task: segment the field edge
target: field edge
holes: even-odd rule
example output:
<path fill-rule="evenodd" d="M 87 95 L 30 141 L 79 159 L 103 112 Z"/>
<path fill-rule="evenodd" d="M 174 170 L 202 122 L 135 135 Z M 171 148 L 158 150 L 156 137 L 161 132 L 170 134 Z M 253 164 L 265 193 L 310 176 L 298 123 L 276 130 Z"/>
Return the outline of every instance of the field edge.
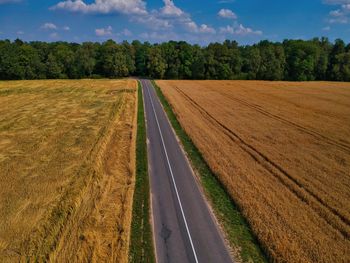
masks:
<path fill-rule="evenodd" d="M 142 89 L 140 82 L 138 80 L 137 119 L 136 152 L 135 186 L 134 191 L 132 213 L 131 232 L 130 236 L 129 255 L 129 262 L 143 262 L 152 263 L 156 262 L 155 259 L 152 230 L 150 219 L 150 189 L 148 171 L 147 144 L 146 141 L 146 128 L 144 114 L 144 109 Z"/>
<path fill-rule="evenodd" d="M 183 148 L 192 166 L 200 181 L 205 194 L 213 210 L 215 215 L 224 231 L 224 235 L 232 249 L 236 260 L 246 262 L 268 262 L 267 250 L 262 247 L 257 238 L 250 228 L 249 224 L 242 214 L 239 207 L 229 195 L 224 185 L 222 185 L 215 174 L 210 168 L 204 159 L 202 155 L 183 128 L 177 118 L 170 104 L 157 84 L 153 79 L 152 81 L 159 99 L 167 115 L 172 126 L 181 142 Z"/>

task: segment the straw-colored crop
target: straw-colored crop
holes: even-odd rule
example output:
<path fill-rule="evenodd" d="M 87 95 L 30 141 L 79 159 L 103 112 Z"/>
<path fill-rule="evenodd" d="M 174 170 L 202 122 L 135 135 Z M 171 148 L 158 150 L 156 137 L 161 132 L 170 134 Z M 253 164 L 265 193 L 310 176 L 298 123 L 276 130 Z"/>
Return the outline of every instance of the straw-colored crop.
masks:
<path fill-rule="evenodd" d="M 156 81 L 172 106 L 181 124 L 203 155 L 210 167 L 217 175 L 243 213 L 264 249 L 275 262 L 350 262 L 350 83 L 315 82 L 301 83 L 245 81 Z"/>
<path fill-rule="evenodd" d="M 127 258 L 134 176 L 134 145 L 136 94 L 136 80 L 49 80 L 47 81 L 18 81 L 0 82 L 0 257 L 2 262 L 34 261 L 77 262 L 126 262 Z"/>

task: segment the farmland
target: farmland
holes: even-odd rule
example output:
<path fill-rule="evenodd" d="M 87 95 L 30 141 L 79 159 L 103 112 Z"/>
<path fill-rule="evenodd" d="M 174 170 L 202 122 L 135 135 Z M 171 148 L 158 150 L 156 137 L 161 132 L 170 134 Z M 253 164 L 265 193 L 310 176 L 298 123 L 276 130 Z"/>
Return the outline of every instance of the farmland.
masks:
<path fill-rule="evenodd" d="M 44 81 L 0 81 L 0 249 L 0 259 L 5 262 L 31 261 L 80 262 L 127 262 L 134 177 L 136 115 L 136 80 L 46 80 Z"/>
<path fill-rule="evenodd" d="M 278 262 L 348 262 L 350 258 L 350 191 L 350 83 L 316 82 L 301 83 L 283 82 L 239 81 L 157 81 L 182 126 L 201 152 L 209 166 L 216 174 L 232 198 L 237 203 L 263 248 L 271 259 Z"/>

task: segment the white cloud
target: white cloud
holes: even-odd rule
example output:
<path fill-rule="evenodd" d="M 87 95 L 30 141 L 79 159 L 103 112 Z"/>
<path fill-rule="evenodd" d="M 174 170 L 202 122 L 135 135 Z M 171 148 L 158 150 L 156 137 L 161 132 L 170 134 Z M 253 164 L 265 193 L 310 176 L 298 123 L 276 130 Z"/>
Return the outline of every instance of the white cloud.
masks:
<path fill-rule="evenodd" d="M 228 25 L 225 27 L 220 27 L 220 33 L 225 34 L 234 34 L 234 28 Z"/>
<path fill-rule="evenodd" d="M 215 29 L 205 24 L 199 25 L 194 21 L 192 20 L 191 15 L 175 5 L 174 1 L 170 0 L 163 0 L 164 6 L 158 9 L 149 11 L 147 10 L 145 1 L 141 0 L 95 0 L 88 4 L 86 0 L 66 0 L 58 3 L 50 9 L 52 10 L 67 10 L 73 12 L 78 12 L 86 14 L 93 13 L 107 14 L 112 13 L 120 13 L 128 15 L 129 20 L 146 26 L 154 31 L 174 31 L 185 30 L 186 32 L 197 33 L 208 33 L 212 34 L 216 33 Z M 100 28 L 95 30 L 96 35 L 100 36 L 111 35 L 113 31 L 106 28 Z M 126 35 L 125 32 L 116 35 Z"/>
<path fill-rule="evenodd" d="M 223 34 L 227 34 L 241 36 L 248 36 L 252 35 L 259 36 L 263 34 L 263 32 L 259 30 L 254 30 L 248 27 L 245 27 L 241 24 L 237 25 L 239 26 L 231 26 L 227 25 L 226 27 L 221 27 L 220 29 L 220 33 Z"/>
<path fill-rule="evenodd" d="M 237 15 L 232 11 L 228 9 L 221 9 L 218 13 L 219 16 L 223 18 L 230 19 L 237 19 Z"/>
<path fill-rule="evenodd" d="M 158 17 L 158 13 L 156 12 L 152 12 L 152 13 L 145 15 L 143 15 L 131 17 L 131 21 L 135 21 L 140 24 L 142 24 L 150 28 L 155 29 L 167 29 L 172 28 L 172 23 L 166 19 L 160 18 Z"/>
<path fill-rule="evenodd" d="M 216 32 L 217 31 L 213 28 L 205 24 L 203 24 L 198 28 L 200 29 L 198 29 L 200 33 L 204 33 L 215 34 Z"/>
<path fill-rule="evenodd" d="M 175 5 L 174 1 L 170 0 L 163 0 L 165 6 L 157 10 L 153 10 L 145 15 L 135 16 L 131 17 L 131 21 L 136 21 L 141 24 L 145 25 L 153 30 L 161 30 L 163 31 L 172 29 L 180 30 L 184 30 L 188 32 L 195 33 L 200 33 L 206 31 L 214 31 L 207 26 L 208 25 L 198 26 L 192 19 L 190 15 Z"/>
<path fill-rule="evenodd" d="M 55 24 L 51 23 L 50 24 L 49 22 L 44 24 L 39 28 L 43 29 L 48 30 L 56 30 L 57 28 L 57 26 Z"/>
<path fill-rule="evenodd" d="M 41 29 L 49 31 L 63 30 L 64 31 L 70 31 L 70 27 L 66 25 L 61 28 L 55 24 L 50 22 L 47 22 L 40 26 L 40 30 Z"/>
<path fill-rule="evenodd" d="M 132 36 L 132 32 L 130 30 L 126 29 L 124 29 L 124 31 L 123 29 L 121 33 L 120 31 L 120 35 L 127 36 Z"/>
<path fill-rule="evenodd" d="M 65 0 L 67 1 L 62 1 L 58 3 L 54 6 L 49 9 L 54 10 L 65 10 L 73 12 L 90 13 L 96 13 L 107 14 L 112 13 L 133 14 L 137 14 L 139 15 L 147 13 L 146 9 L 146 5 L 144 1 L 140 0 L 96 0 L 90 4 L 85 3 L 85 1 L 81 0 Z"/>
<path fill-rule="evenodd" d="M 59 37 L 58 33 L 56 32 L 52 33 L 48 36 L 53 39 L 58 39 Z"/>
<path fill-rule="evenodd" d="M 235 34 L 243 36 L 246 35 L 262 35 L 262 31 L 258 30 L 254 31 L 254 30 L 248 27 L 244 27 L 241 23 L 235 31 Z"/>
<path fill-rule="evenodd" d="M 328 19 L 328 22 L 331 24 L 347 24 L 349 20 L 346 16 L 340 16 L 336 18 L 332 18 Z"/>
<path fill-rule="evenodd" d="M 209 26 L 205 24 L 202 24 L 199 26 L 193 21 L 189 19 L 190 20 L 180 22 L 183 27 L 184 27 L 186 31 L 193 33 L 206 33 L 215 34 L 216 32 L 216 30 L 212 27 Z"/>
<path fill-rule="evenodd" d="M 17 33 L 16 31 L 17 35 L 24 35 L 24 32 L 22 31 L 17 31 Z"/>
<path fill-rule="evenodd" d="M 329 26 L 325 26 L 327 27 L 323 27 L 322 30 L 325 31 L 330 31 L 331 29 L 331 27 Z"/>
<path fill-rule="evenodd" d="M 153 12 L 153 15 L 168 22 L 171 28 L 183 28 L 185 31 L 193 33 L 204 33 L 215 34 L 217 30 L 205 24 L 198 25 L 195 21 L 192 20 L 191 15 L 187 13 L 175 5 L 174 1 L 170 0 L 163 0 L 164 4 L 164 8 L 161 8 L 159 12 Z"/>
<path fill-rule="evenodd" d="M 164 6 L 165 7 L 161 8 L 161 14 L 167 16 L 177 16 L 177 17 L 185 15 L 184 11 L 177 7 L 172 0 L 164 0 Z"/>
<path fill-rule="evenodd" d="M 338 7 L 338 9 L 333 10 L 329 12 L 329 18 L 327 19 L 328 23 L 333 24 L 345 24 L 349 23 L 350 17 L 350 0 L 325 0 L 324 3 L 330 5 L 337 5 Z"/>
<path fill-rule="evenodd" d="M 162 0 L 164 4 L 161 8 L 150 10 L 147 9 L 145 0 L 68 0 L 62 1 L 50 9 L 56 10 L 67 10 L 73 12 L 79 12 L 85 14 L 92 14 L 96 13 L 103 14 L 124 14 L 130 22 L 137 23 L 149 28 L 149 32 L 138 35 L 144 40 L 163 41 L 171 39 L 178 40 L 180 35 L 184 39 L 212 41 L 215 39 L 223 39 L 227 37 L 226 35 L 246 36 L 251 35 L 262 35 L 261 31 L 252 29 L 244 26 L 236 22 L 237 16 L 232 10 L 226 9 L 221 9 L 218 13 L 219 16 L 227 19 L 234 20 L 235 25 L 222 28 L 215 28 L 205 23 L 200 24 L 193 20 L 190 14 L 181 8 L 177 6 L 173 0 Z M 112 36 L 117 37 L 128 37 L 133 34 L 127 28 L 115 34 L 111 25 L 107 27 L 95 29 L 95 34 L 100 37 Z"/>
<path fill-rule="evenodd" d="M 95 29 L 95 33 L 96 35 L 101 37 L 106 36 L 111 36 L 113 32 L 113 28 L 110 26 L 106 27 L 108 28 L 103 28 Z"/>
<path fill-rule="evenodd" d="M 330 12 L 329 15 L 333 17 L 338 17 L 343 15 L 341 11 L 339 10 L 334 10 Z"/>

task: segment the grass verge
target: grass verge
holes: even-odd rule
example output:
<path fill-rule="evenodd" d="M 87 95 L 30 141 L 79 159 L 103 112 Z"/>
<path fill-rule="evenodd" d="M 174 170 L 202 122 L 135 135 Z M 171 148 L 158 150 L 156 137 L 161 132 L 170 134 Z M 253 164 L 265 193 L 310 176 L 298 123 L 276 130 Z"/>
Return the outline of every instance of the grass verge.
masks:
<path fill-rule="evenodd" d="M 200 177 L 202 185 L 209 200 L 216 216 L 224 230 L 227 238 L 230 244 L 233 248 L 238 248 L 239 251 L 235 251 L 235 254 L 239 254 L 243 262 L 268 262 L 267 258 L 260 246 L 256 238 L 252 232 L 247 222 L 241 213 L 238 206 L 234 202 L 227 192 L 224 186 L 220 182 L 215 174 L 211 170 L 207 164 L 199 151 L 182 127 L 177 118 L 170 105 L 166 99 L 158 85 L 153 81 L 152 81 L 158 96 L 169 119 L 187 154 L 187 155 L 191 162 L 192 166 Z"/>
<path fill-rule="evenodd" d="M 153 245 L 152 232 L 149 216 L 150 216 L 150 201 L 148 167 L 147 153 L 146 134 L 146 129 L 144 115 L 144 108 L 141 84 L 138 81 L 138 101 L 137 124 L 136 153 L 136 178 L 133 202 L 133 206 L 130 243 L 129 258 L 129 262 L 133 262 L 137 263 L 141 262 L 150 263 L 155 262 L 155 258 Z"/>

